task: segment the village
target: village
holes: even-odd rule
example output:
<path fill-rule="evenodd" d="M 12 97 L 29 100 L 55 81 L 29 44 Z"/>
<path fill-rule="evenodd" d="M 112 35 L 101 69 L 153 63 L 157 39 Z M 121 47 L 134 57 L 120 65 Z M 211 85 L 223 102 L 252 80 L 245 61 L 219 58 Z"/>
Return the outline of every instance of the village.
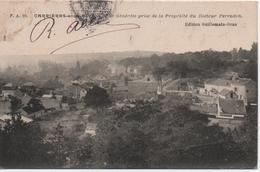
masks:
<path fill-rule="evenodd" d="M 50 130 L 51 127 L 60 123 L 71 130 L 70 132 L 75 134 L 73 127 L 80 128 L 84 135 L 88 134 L 95 135 L 96 125 L 88 119 L 94 111 L 84 105 L 84 99 L 88 92 L 95 86 L 105 89 L 112 101 L 112 105 L 108 108 L 121 108 L 124 106 L 134 106 L 131 102 L 138 100 L 154 101 L 163 96 L 169 97 L 174 96 L 179 96 L 189 98 L 192 102 L 190 105 L 190 109 L 198 111 L 208 116 L 211 124 L 217 124 L 227 129 L 234 129 L 242 124 L 247 114 L 247 106 L 257 106 L 257 87 L 255 82 L 251 79 L 239 77 L 237 73 L 232 71 L 228 71 L 221 77 L 208 79 L 203 81 L 199 78 L 181 78 L 173 79 L 169 77 L 162 77 L 159 79 L 154 76 L 152 72 L 143 74 L 141 65 L 130 65 L 126 67 L 122 65 L 113 63 L 108 65 L 110 73 L 99 73 L 93 76 L 87 75 L 77 77 L 66 83 L 57 76 L 49 80 L 44 84 L 40 86 L 32 82 L 26 82 L 20 85 L 16 85 L 13 83 L 2 83 L 1 90 L 0 113 L 0 123 L 3 128 L 6 120 L 10 120 L 12 113 L 21 114 L 22 120 L 27 123 L 38 121 L 45 130 Z M 18 109 L 12 109 L 11 101 L 19 100 L 17 104 Z M 77 62 L 75 69 L 80 68 L 79 62 Z"/>
<path fill-rule="evenodd" d="M 13 166 L 19 167 L 74 168 L 171 168 L 192 167 L 197 166 L 206 168 L 232 164 L 236 167 L 245 165 L 253 166 L 255 162 L 257 119 L 257 44 L 253 43 L 251 50 L 239 49 L 234 49 L 230 51 L 221 51 L 207 50 L 195 52 L 176 53 L 140 52 L 131 52 L 51 56 L 44 56 L 34 62 L 29 59 L 24 58 L 24 63 L 6 64 L 0 71 L 0 142 L 3 154 L 0 158 L 4 167 Z"/>

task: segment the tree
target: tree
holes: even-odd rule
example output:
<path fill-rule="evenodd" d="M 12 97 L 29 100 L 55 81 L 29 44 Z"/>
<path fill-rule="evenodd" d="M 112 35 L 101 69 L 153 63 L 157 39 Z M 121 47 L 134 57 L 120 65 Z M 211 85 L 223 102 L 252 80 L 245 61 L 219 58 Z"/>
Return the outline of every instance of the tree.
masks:
<path fill-rule="evenodd" d="M 244 166 L 249 168 L 256 167 L 257 165 L 257 107 L 251 106 L 250 105 L 247 107 L 247 111 L 248 115 L 246 117 L 245 121 L 242 126 L 241 126 L 237 129 L 233 131 L 229 131 L 230 133 L 234 138 L 234 139 L 241 149 L 243 150 L 244 154 Z"/>
<path fill-rule="evenodd" d="M 162 67 L 161 68 L 157 67 L 153 69 L 153 75 L 158 82 L 161 82 L 162 80 L 162 76 L 166 73 L 166 69 Z"/>
<path fill-rule="evenodd" d="M 109 96 L 106 90 L 102 88 L 97 86 L 93 86 L 93 88 L 88 91 L 84 99 L 84 101 L 86 106 L 92 106 L 97 108 L 98 107 L 103 107 L 109 104 L 110 104 L 111 100 L 110 101 Z"/>
<path fill-rule="evenodd" d="M 38 125 L 34 123 L 30 124 L 26 123 L 22 120 L 20 115 L 15 115 L 17 116 L 12 116 L 12 119 L 7 121 L 5 127 L 0 132 L 1 142 L 0 149 L 1 147 L 0 158 L 0 165 L 5 168 L 47 168 L 50 164 L 50 158 L 48 154 L 48 147 L 43 141 L 44 133 L 40 129 Z"/>
<path fill-rule="evenodd" d="M 170 62 L 168 65 L 168 69 L 171 73 L 173 78 L 180 78 L 187 77 L 188 72 L 189 74 L 189 69 L 190 69 L 187 62 L 185 61 L 178 61 L 174 62 Z"/>
<path fill-rule="evenodd" d="M 75 168 L 92 168 L 95 162 L 94 161 L 94 156 L 93 147 L 95 143 L 94 137 L 88 136 L 82 140 L 77 142 L 76 148 L 80 148 L 75 151 L 76 155 L 76 158 L 77 162 L 75 166 Z"/>
<path fill-rule="evenodd" d="M 52 158 L 52 166 L 58 168 L 64 167 L 66 164 L 67 148 L 66 139 L 64 135 L 63 128 L 60 124 L 59 122 L 55 129 L 53 134 L 49 141 L 49 145 L 50 144 L 52 148 L 51 150 L 51 154 L 50 154 Z"/>
<path fill-rule="evenodd" d="M 83 76 L 87 75 L 94 76 L 98 74 L 106 73 L 107 70 L 108 72 L 108 66 L 106 61 L 95 60 L 93 61 L 92 61 L 86 64 L 82 65 L 82 68 L 81 66 L 79 76 Z"/>
<path fill-rule="evenodd" d="M 16 114 L 17 110 L 21 108 L 22 107 L 22 103 L 21 99 L 18 98 L 14 96 L 9 95 L 11 106 L 10 107 L 11 113 L 12 115 Z"/>
<path fill-rule="evenodd" d="M 256 61 L 257 60 L 258 52 L 258 43 L 254 42 L 251 47 L 250 53 L 251 59 L 252 60 Z"/>
<path fill-rule="evenodd" d="M 146 159 L 146 148 L 149 141 L 144 139 L 145 136 L 141 129 L 141 123 L 133 119 L 143 118 L 139 120 L 144 119 L 142 115 L 140 116 L 133 111 L 134 118 L 130 113 L 130 109 L 128 110 L 117 110 L 106 113 L 102 117 L 98 124 L 98 129 L 96 139 L 93 150 L 94 152 L 96 162 L 95 166 L 99 168 L 143 168 L 147 166 L 145 161 Z M 131 122 L 127 122 L 124 118 L 132 118 Z"/>
<path fill-rule="evenodd" d="M 151 63 L 152 68 L 157 68 L 158 67 L 160 63 L 160 59 L 158 55 L 154 54 L 150 57 Z"/>
<path fill-rule="evenodd" d="M 252 47 L 249 53 L 250 55 L 249 62 L 247 62 L 244 66 L 243 70 L 242 71 L 242 75 L 243 75 L 248 78 L 250 78 L 255 81 L 257 81 L 258 76 L 257 67 L 257 43 L 253 43 L 252 46 Z"/>
<path fill-rule="evenodd" d="M 65 66 L 61 65 L 63 64 L 58 64 L 54 62 L 50 61 L 42 60 L 44 61 L 39 61 L 38 65 L 40 70 L 37 74 L 37 79 L 40 80 L 46 80 L 50 78 L 54 78 L 56 76 L 65 77 L 67 73 L 66 69 L 65 71 Z"/>
<path fill-rule="evenodd" d="M 64 86 L 64 84 L 59 80 L 59 76 L 55 76 L 55 78 L 54 79 L 50 79 L 46 81 L 43 85 L 44 88 L 53 89 L 53 90 L 59 88 L 63 88 Z"/>

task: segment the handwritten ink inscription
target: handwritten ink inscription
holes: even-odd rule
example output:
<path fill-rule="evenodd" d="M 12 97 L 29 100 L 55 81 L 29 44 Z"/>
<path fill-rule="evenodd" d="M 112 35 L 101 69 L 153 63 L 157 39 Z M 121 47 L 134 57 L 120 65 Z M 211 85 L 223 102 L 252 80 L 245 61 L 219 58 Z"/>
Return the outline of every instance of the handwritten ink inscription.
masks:
<path fill-rule="evenodd" d="M 52 30 L 55 24 L 55 22 L 54 18 L 48 17 L 49 18 L 45 18 L 36 23 L 32 30 L 30 34 L 30 41 L 33 42 L 37 41 L 43 34 L 47 33 L 47 38 L 50 38 L 52 33 Z"/>
<path fill-rule="evenodd" d="M 141 26 L 135 23 L 127 23 L 117 24 L 103 23 L 98 25 L 103 25 L 107 26 L 107 30 L 103 31 L 104 32 L 95 33 L 95 29 L 94 29 L 87 24 L 81 21 L 77 20 L 75 20 L 64 29 L 64 34 L 68 35 L 74 33 L 72 32 L 77 32 L 84 29 L 87 31 L 82 36 L 82 38 L 72 41 L 62 45 L 49 53 L 53 54 L 59 50 L 69 46 L 70 45 L 86 39 L 110 33 L 124 31 L 128 30 L 139 29 L 140 27 Z M 53 37 L 55 37 L 56 33 L 54 31 L 56 24 L 56 23 L 55 19 L 51 17 L 47 17 L 47 18 L 42 19 L 35 24 L 31 31 L 30 36 L 30 42 L 34 43 L 35 42 L 39 40 L 40 38 L 42 39 L 46 38 L 49 39 Z"/>

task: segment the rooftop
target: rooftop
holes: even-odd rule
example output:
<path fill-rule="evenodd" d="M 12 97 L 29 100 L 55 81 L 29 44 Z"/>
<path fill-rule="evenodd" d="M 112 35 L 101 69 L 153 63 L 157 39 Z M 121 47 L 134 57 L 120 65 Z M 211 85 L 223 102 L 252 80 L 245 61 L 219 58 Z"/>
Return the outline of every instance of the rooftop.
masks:
<path fill-rule="evenodd" d="M 223 114 L 230 114 L 245 115 L 246 113 L 246 111 L 243 100 L 239 100 L 227 99 L 221 99 L 220 97 L 219 102 L 219 104 L 222 110 Z"/>
<path fill-rule="evenodd" d="M 23 86 L 32 87 L 36 85 L 32 82 L 27 82 L 23 84 Z"/>
<path fill-rule="evenodd" d="M 224 96 L 232 92 L 232 91 L 225 89 L 223 89 L 219 94 Z"/>
<path fill-rule="evenodd" d="M 12 116 L 10 115 L 0 115 L 0 120 L 2 121 L 11 120 L 12 118 Z M 24 122 L 28 123 L 33 121 L 33 120 L 24 116 L 21 116 L 21 118 Z"/>

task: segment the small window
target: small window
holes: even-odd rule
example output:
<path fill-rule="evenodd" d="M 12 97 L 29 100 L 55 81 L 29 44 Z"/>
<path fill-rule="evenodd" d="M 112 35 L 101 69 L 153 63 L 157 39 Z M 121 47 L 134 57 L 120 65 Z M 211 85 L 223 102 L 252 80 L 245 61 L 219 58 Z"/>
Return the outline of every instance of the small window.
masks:
<path fill-rule="evenodd" d="M 234 91 L 237 91 L 238 90 L 237 87 L 234 87 Z"/>
<path fill-rule="evenodd" d="M 249 93 L 249 90 L 246 90 L 247 93 Z"/>

